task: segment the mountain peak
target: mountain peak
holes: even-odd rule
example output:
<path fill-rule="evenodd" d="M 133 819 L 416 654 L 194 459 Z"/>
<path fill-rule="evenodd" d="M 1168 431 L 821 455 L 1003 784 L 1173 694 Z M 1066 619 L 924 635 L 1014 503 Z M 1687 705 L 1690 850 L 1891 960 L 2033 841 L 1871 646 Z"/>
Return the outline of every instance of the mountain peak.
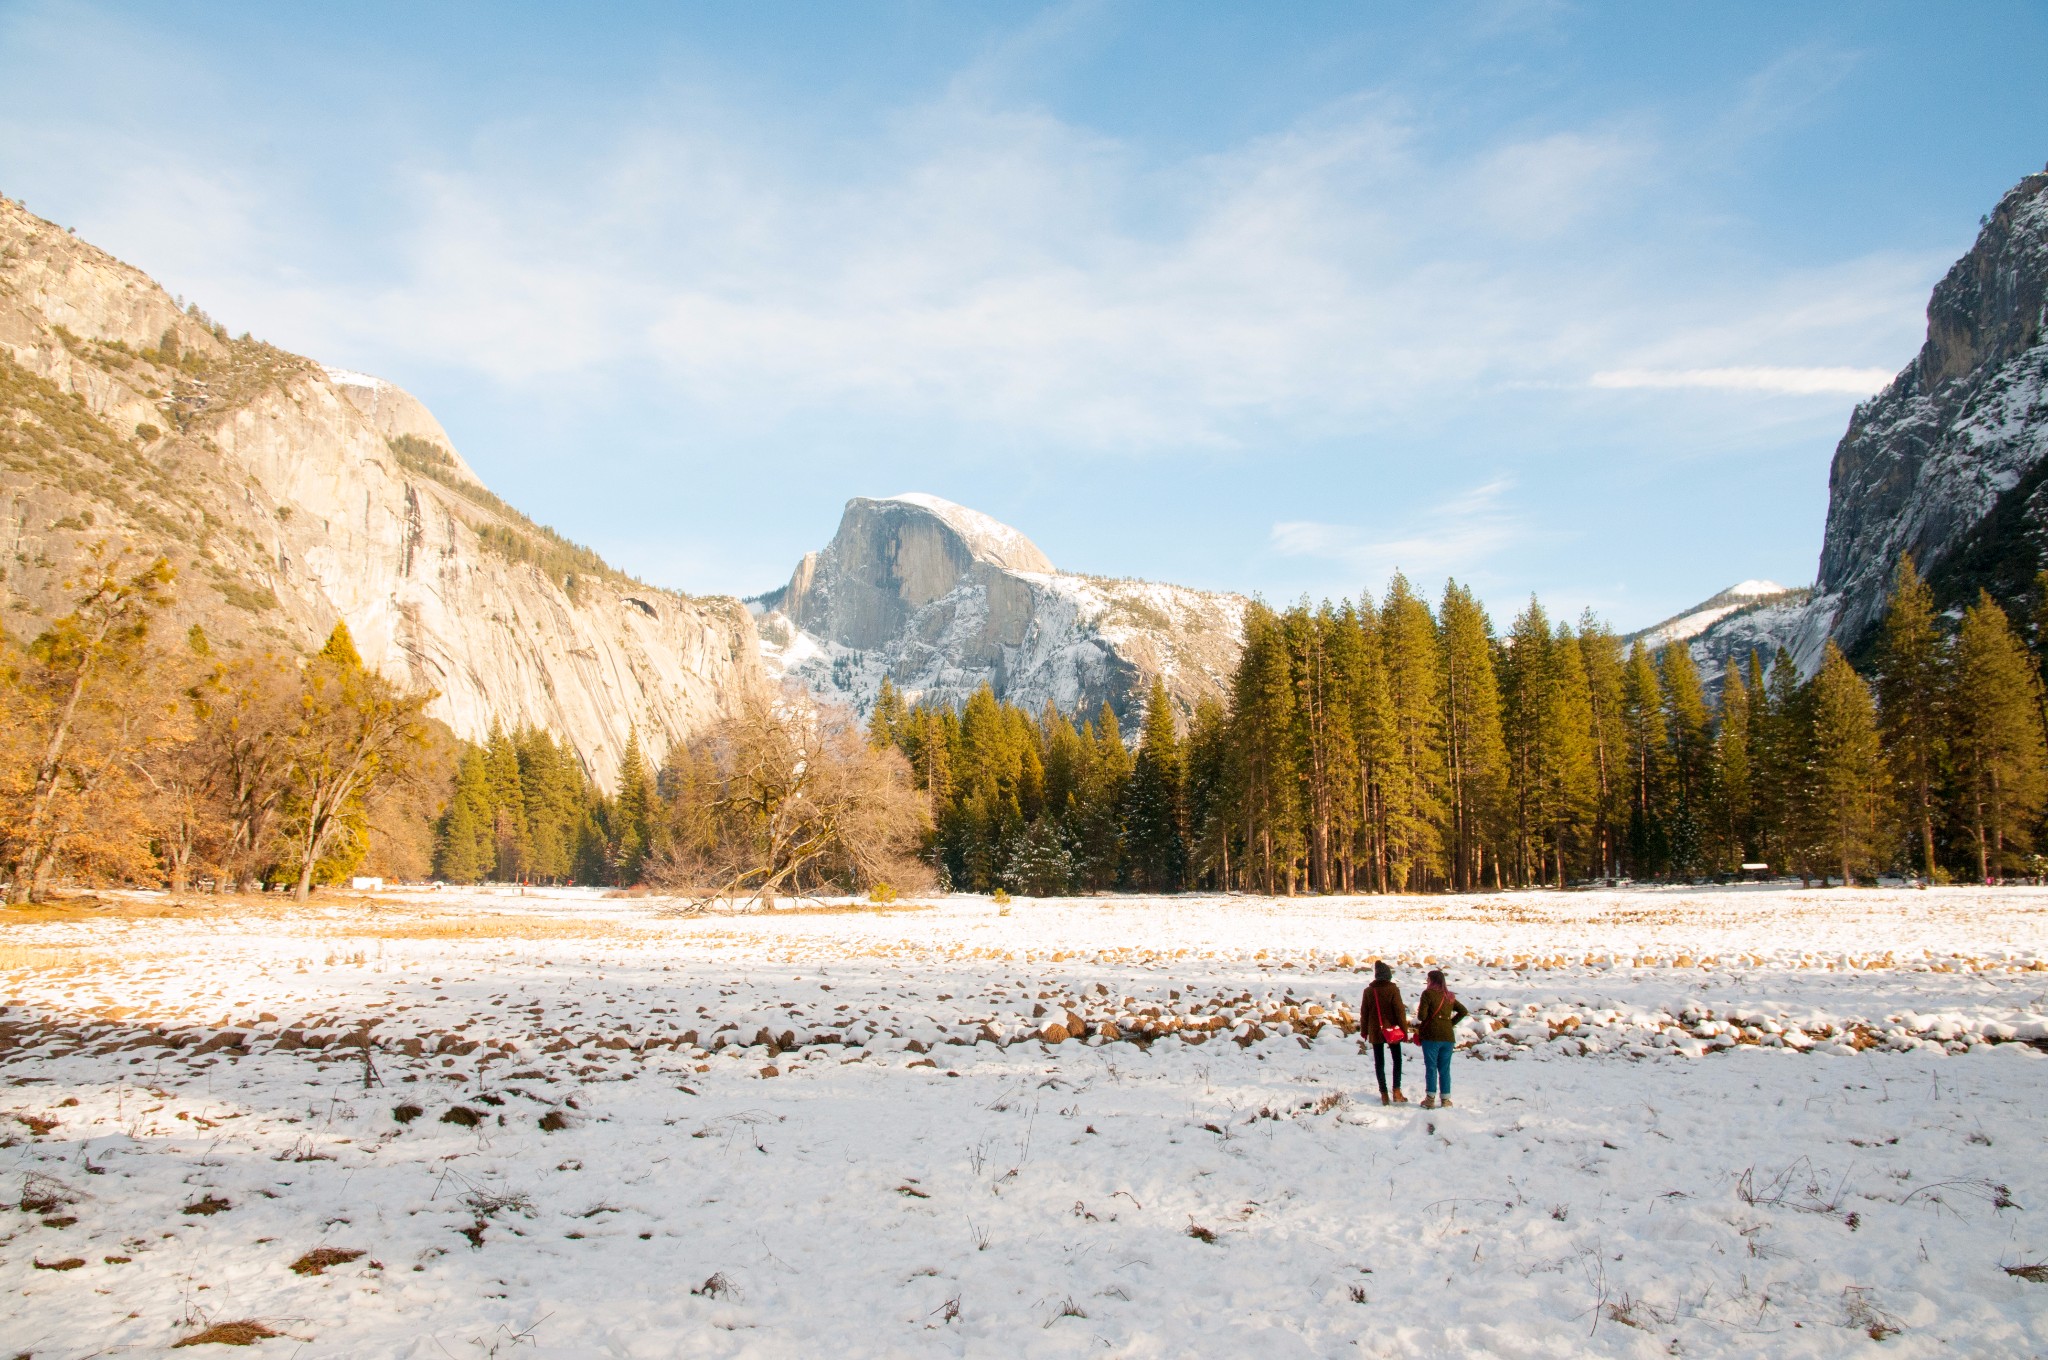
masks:
<path fill-rule="evenodd" d="M 988 515 L 926 492 L 908 492 L 877 499 L 856 497 L 849 500 L 842 521 L 842 532 L 856 513 L 856 506 L 909 506 L 932 515 L 949 527 L 963 542 L 972 558 L 1013 571 L 1052 573 L 1056 567 L 1026 535 Z"/>

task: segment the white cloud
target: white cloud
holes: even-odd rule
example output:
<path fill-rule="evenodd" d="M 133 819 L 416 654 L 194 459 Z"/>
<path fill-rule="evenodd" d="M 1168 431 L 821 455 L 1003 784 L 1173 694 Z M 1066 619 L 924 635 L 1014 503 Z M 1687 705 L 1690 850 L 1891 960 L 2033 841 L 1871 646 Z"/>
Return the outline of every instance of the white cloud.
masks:
<path fill-rule="evenodd" d="M 1398 570 L 1425 581 L 1453 572 L 1467 575 L 1494 556 L 1539 537 L 1526 520 L 1507 504 L 1514 481 L 1503 475 L 1420 512 L 1401 532 L 1380 536 L 1357 526 L 1310 521 L 1282 521 L 1271 526 L 1269 549 L 1282 556 L 1333 562 L 1373 588 Z"/>
<path fill-rule="evenodd" d="M 1792 395 L 1867 396 L 1887 386 L 1896 374 L 1886 368 L 1826 367 L 1725 367 L 1678 369 L 1614 369 L 1593 373 L 1589 384 L 1598 389 L 1670 389 L 1703 388 Z"/>
<path fill-rule="evenodd" d="M 756 423 L 793 410 L 851 421 L 945 425 L 1082 449 L 1182 449 L 1351 433 L 1381 424 L 1436 428 L 1445 410 L 1518 388 L 1690 387 L 1827 395 L 1874 391 L 1859 365 L 1904 356 L 1929 273 L 1922 260 L 1834 268 L 1696 267 L 1682 141 L 1627 118 L 1505 135 L 1451 154 L 1436 149 L 1431 122 L 1385 92 L 1364 92 L 1237 145 L 1171 157 L 1062 121 L 1013 91 L 1032 67 L 1086 28 L 1087 3 L 1056 8 L 946 84 L 942 95 L 858 129 L 782 128 L 720 109 L 716 91 L 695 88 L 630 107 L 562 114 L 543 141 L 528 135 L 541 114 L 415 145 L 402 119 L 364 126 L 350 149 L 352 223 L 340 260 L 321 258 L 333 216 L 282 132 L 275 144 L 206 123 L 208 100 L 147 120 L 128 107 L 97 128 L 89 104 L 52 101 L 89 72 L 63 67 L 0 105 L 0 158 L 80 154 L 115 244 L 151 240 L 150 264 L 218 314 L 322 358 L 401 373 L 421 363 L 462 367 L 526 391 L 577 390 L 599 380 L 672 392 L 727 419 Z"/>

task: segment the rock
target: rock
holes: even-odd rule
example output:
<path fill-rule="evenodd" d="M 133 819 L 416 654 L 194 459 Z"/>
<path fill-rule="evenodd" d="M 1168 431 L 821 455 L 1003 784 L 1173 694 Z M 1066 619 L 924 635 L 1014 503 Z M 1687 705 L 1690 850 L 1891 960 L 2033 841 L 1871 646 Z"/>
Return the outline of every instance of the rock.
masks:
<path fill-rule="evenodd" d="M 930 495 L 910 494 L 883 499 L 852 498 L 831 543 L 800 561 L 787 584 L 752 601 L 768 671 L 794 677 L 821 695 L 869 712 L 884 676 L 932 703 L 961 704 L 985 682 L 1000 698 L 1034 711 L 1050 701 L 1065 712 L 1093 712 L 1106 700 L 1134 732 L 1152 676 L 1164 675 L 1176 708 L 1186 714 L 1204 697 L 1222 698 L 1241 646 L 1244 598 L 1152 583 L 1061 573 L 1027 537 L 985 515 Z"/>
<path fill-rule="evenodd" d="M 1122 1036 L 1118 1026 L 1112 1021 L 1104 1021 L 1097 1028 L 1097 1033 L 1103 1040 L 1112 1042 L 1120 1040 Z"/>
<path fill-rule="evenodd" d="M 1692 642 L 1695 660 L 1717 671 L 1722 657 L 1788 648 L 1805 674 L 1815 670 L 1830 638 L 1854 658 L 1871 647 L 1899 558 L 1910 552 L 1943 610 L 1972 603 L 1982 586 L 2018 618 L 2032 611 L 2034 573 L 2048 564 L 2048 336 L 2042 327 L 2048 299 L 2048 171 L 2023 178 L 1988 215 L 1972 247 L 1936 286 L 1929 301 L 1927 337 L 1917 356 L 1883 391 L 1858 406 L 1834 454 L 1824 542 L 1811 598 L 1794 594 L 1715 622 Z"/>
<path fill-rule="evenodd" d="M 399 387 L 211 330 L 143 274 L 7 201 L 0 204 L 0 355 L 51 386 L 23 401 L 81 400 L 90 430 L 49 459 L 0 467 L 0 498 L 38 527 L 92 515 L 90 532 L 39 532 L 37 553 L 9 566 L 10 628 L 33 632 L 68 606 L 70 581 L 90 541 L 110 537 L 166 554 L 182 573 L 175 603 L 157 628 L 174 637 L 199 623 L 216 645 L 316 649 L 338 620 L 346 622 L 365 661 L 397 682 L 438 692 L 429 712 L 465 738 L 482 739 L 493 724 L 543 726 L 573 747 L 601 785 L 612 781 L 632 726 L 652 761 L 717 718 L 736 691 L 761 677 L 753 621 L 737 600 L 692 598 L 644 585 L 558 540 L 486 491 L 432 416 Z M 162 362 L 158 344 L 168 334 L 193 367 Z M 37 418 L 25 407 L 0 410 L 0 422 Z M 70 467 L 75 457 L 101 471 L 82 481 Z"/>
<path fill-rule="evenodd" d="M 1056 1021 L 1045 1023 L 1038 1031 L 1038 1037 L 1043 1043 L 1054 1044 L 1062 1043 L 1071 1037 L 1065 1025 Z"/>

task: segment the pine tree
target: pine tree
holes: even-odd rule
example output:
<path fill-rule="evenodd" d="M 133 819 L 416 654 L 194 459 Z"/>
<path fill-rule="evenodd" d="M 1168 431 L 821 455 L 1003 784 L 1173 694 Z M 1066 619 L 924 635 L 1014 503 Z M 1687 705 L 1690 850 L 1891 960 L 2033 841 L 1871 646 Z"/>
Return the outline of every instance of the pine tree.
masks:
<path fill-rule="evenodd" d="M 909 710 L 889 677 L 885 675 L 882 679 L 875 707 L 870 717 L 868 729 L 870 742 L 878 749 L 902 745 Z"/>
<path fill-rule="evenodd" d="M 1624 718 L 1623 656 L 1619 639 L 1587 610 L 1580 619 L 1578 640 L 1592 714 L 1591 751 L 1594 764 L 1595 792 L 1591 849 L 1595 871 L 1610 879 L 1619 872 L 1619 861 L 1627 827 L 1631 782 L 1628 777 L 1628 730 Z"/>
<path fill-rule="evenodd" d="M 631 885 L 640 881 L 652 840 L 654 794 L 635 728 L 629 728 L 628 743 L 622 756 L 617 793 L 612 801 L 610 860 L 616 883 Z"/>
<path fill-rule="evenodd" d="M 1255 881 L 1264 894 L 1293 891 L 1292 867 L 1299 850 L 1300 832 L 1295 792 L 1299 775 L 1297 754 L 1291 735 L 1294 720 L 1295 697 L 1283 628 L 1271 611 L 1256 601 L 1245 613 L 1245 647 L 1234 679 L 1231 730 L 1232 782 L 1237 795 L 1244 857 L 1239 873 L 1241 881 Z"/>
<path fill-rule="evenodd" d="M 1363 595 L 1350 619 L 1357 642 L 1346 651 L 1357 766 L 1355 805 L 1358 809 L 1354 858 L 1364 869 L 1353 871 L 1354 882 L 1363 877 L 1377 893 L 1390 891 L 1387 785 L 1396 778 L 1398 760 L 1380 613 L 1369 595 Z"/>
<path fill-rule="evenodd" d="M 1713 853 L 1716 872 L 1731 872 L 1749 860 L 1753 845 L 1751 793 L 1751 747 L 1750 698 L 1741 666 L 1732 655 L 1725 662 L 1720 696 L 1722 709 L 1714 740 L 1716 834 Z"/>
<path fill-rule="evenodd" d="M 485 747 L 485 761 L 489 779 L 491 829 L 491 857 L 494 876 L 499 882 L 523 881 L 527 871 L 529 832 L 526 801 L 517 749 L 514 743 L 495 722 L 488 735 Z"/>
<path fill-rule="evenodd" d="M 1397 891 L 1424 891 L 1441 877 L 1444 784 L 1443 685 L 1435 623 L 1426 604 L 1413 593 L 1404 575 L 1396 573 L 1381 611 L 1381 630 L 1386 669 L 1391 742 L 1383 788 L 1389 883 Z"/>
<path fill-rule="evenodd" d="M 1192 883 L 1223 889 L 1230 884 L 1231 838 L 1234 826 L 1228 782 L 1229 760 L 1229 718 L 1221 702 L 1206 695 L 1196 706 L 1185 744 L 1186 816 L 1190 834 L 1189 858 Z"/>
<path fill-rule="evenodd" d="M 2025 647 L 2010 628 L 2005 612 L 1982 590 L 1977 603 L 1966 612 L 1958 637 L 1948 728 L 1961 814 L 1972 838 L 1980 881 L 1993 882 L 2006 872 L 2008 855 L 2031 848 L 2031 827 L 2040 814 L 2048 778 L 2048 750 L 2044 750 L 2040 678 Z"/>
<path fill-rule="evenodd" d="M 1919 872 L 1932 881 L 1936 871 L 1935 824 L 1943 751 L 1942 697 L 1946 681 L 1943 648 L 1937 628 L 1932 592 L 1920 578 L 1908 554 L 1898 563 L 1877 650 L 1876 678 L 1883 744 L 1898 804 L 1912 841 Z"/>
<path fill-rule="evenodd" d="M 1639 642 L 1632 647 L 1622 675 L 1622 720 L 1625 734 L 1629 784 L 1626 843 L 1630 873 L 1637 877 L 1652 877 L 1664 872 L 1669 858 L 1665 809 L 1669 746 L 1661 688 L 1650 654 Z"/>
<path fill-rule="evenodd" d="M 1752 751 L 1749 799 L 1757 817 L 1757 843 L 1765 861 L 1807 878 L 1813 868 L 1802 839 L 1802 805 L 1799 792 L 1806 787 L 1806 715 L 1803 691 L 1791 653 L 1780 646 L 1766 677 L 1753 656 L 1745 683 L 1749 689 L 1749 736 Z"/>
<path fill-rule="evenodd" d="M 1117 718 L 1110 704 L 1105 700 L 1091 729 L 1083 734 L 1089 759 L 1082 783 L 1079 819 L 1079 869 L 1084 885 L 1091 890 L 1111 889 L 1121 882 L 1125 866 L 1122 817 L 1126 792 L 1131 774 L 1131 758 L 1122 741 Z"/>
<path fill-rule="evenodd" d="M 1125 842 L 1134 886 L 1157 892 L 1176 892 L 1184 885 L 1186 869 L 1183 758 L 1169 695 L 1163 680 L 1155 676 L 1149 692 L 1139 746 L 1128 791 Z"/>
<path fill-rule="evenodd" d="M 464 742 L 449 803 L 438 828 L 435 862 L 435 875 L 449 882 L 467 884 L 482 881 L 490 865 L 490 799 L 489 776 L 481 748 Z"/>
<path fill-rule="evenodd" d="M 1696 667 L 1687 644 L 1680 642 L 1663 647 L 1658 656 L 1658 680 L 1670 749 L 1668 766 L 1669 840 L 1672 869 L 1686 878 L 1698 873 L 1703 864 L 1705 822 L 1711 794 L 1712 747 L 1710 719 Z"/>
<path fill-rule="evenodd" d="M 1883 771 L 1875 707 L 1867 687 L 1830 640 L 1821 667 L 1811 684 L 1811 730 L 1808 774 L 1812 815 L 1810 838 L 1817 864 L 1838 869 L 1845 886 L 1874 871 L 1880 831 Z"/>
<path fill-rule="evenodd" d="M 1502 703 L 1495 665 L 1492 626 L 1483 608 L 1468 589 L 1448 581 L 1440 611 L 1444 708 L 1445 757 L 1450 873 L 1453 887 L 1463 892 L 1479 888 L 1487 865 L 1487 846 L 1495 841 L 1502 800 L 1505 795 L 1507 758 L 1502 729 Z"/>

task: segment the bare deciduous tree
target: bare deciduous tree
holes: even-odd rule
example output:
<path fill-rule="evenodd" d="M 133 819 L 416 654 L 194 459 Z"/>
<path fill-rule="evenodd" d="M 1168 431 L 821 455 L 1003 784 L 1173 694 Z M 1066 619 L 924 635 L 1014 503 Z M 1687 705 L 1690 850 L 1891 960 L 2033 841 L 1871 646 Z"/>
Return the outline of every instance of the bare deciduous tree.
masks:
<path fill-rule="evenodd" d="M 913 786 L 908 765 L 898 751 L 874 749 L 843 710 L 817 708 L 807 699 L 770 691 L 744 694 L 729 718 L 672 758 L 663 782 L 671 807 L 665 844 L 650 861 L 648 877 L 656 886 L 690 892 L 700 908 L 721 899 L 770 906 L 777 895 L 835 884 L 854 889 L 886 881 L 897 887 L 921 887 L 931 875 L 914 854 L 929 823 L 925 801 Z"/>

